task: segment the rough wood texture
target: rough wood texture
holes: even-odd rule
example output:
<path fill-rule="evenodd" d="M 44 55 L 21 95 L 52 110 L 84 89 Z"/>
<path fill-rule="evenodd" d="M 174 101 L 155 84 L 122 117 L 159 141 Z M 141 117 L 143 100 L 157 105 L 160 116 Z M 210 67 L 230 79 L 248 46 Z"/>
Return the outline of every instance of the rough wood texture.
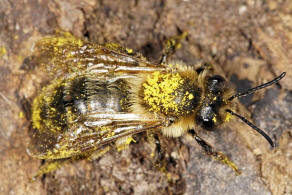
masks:
<path fill-rule="evenodd" d="M 21 0 L 16 1 L 0 0 L 0 171 L 0 194 L 106 194 L 189 194 L 292 194 L 292 165 L 291 161 L 292 149 L 292 133 L 291 129 L 292 107 L 291 83 L 292 79 L 292 31 L 292 1 L 277 1 L 271 0 L 263 1 L 247 0 L 225 1 L 187 0 L 183 1 L 173 0 L 161 1 L 153 0 L 142 1 L 106 0 L 62 1 L 36 0 L 27 1 Z M 280 84 L 240 100 L 239 113 L 250 118 L 277 141 L 278 147 L 271 151 L 265 140 L 252 131 L 249 127 L 235 119 L 217 132 L 209 132 L 203 135 L 213 146 L 227 154 L 242 170 L 242 175 L 237 176 L 227 167 L 207 157 L 195 142 L 187 137 L 178 139 L 163 138 L 162 143 L 167 146 L 165 159 L 166 171 L 162 172 L 154 168 L 149 154 L 150 148 L 143 134 L 136 137 L 137 142 L 128 149 L 121 152 L 112 152 L 93 162 L 82 161 L 68 165 L 31 184 L 28 179 L 36 173 L 41 162 L 28 156 L 26 152 L 29 136 L 30 120 L 29 122 L 30 102 L 42 84 L 44 76 L 38 74 L 33 64 L 28 62 L 34 42 L 45 35 L 52 34 L 56 28 L 72 32 L 74 35 L 101 43 L 115 42 L 141 52 L 153 61 L 158 59 L 164 39 L 178 33 L 177 28 L 190 32 L 188 38 L 173 58 L 193 64 L 198 60 L 203 59 L 221 68 L 223 73 L 240 89 L 253 86 L 269 80 L 283 71 L 287 71 L 287 76 Z"/>

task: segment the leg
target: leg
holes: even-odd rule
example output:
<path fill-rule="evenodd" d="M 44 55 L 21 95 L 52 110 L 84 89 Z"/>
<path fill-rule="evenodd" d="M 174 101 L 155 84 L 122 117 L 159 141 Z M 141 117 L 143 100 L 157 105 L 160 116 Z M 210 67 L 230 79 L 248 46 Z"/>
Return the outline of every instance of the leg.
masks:
<path fill-rule="evenodd" d="M 108 146 L 106 146 L 100 149 L 89 153 L 90 154 L 75 156 L 70 158 L 51 160 L 46 160 L 46 161 L 39 169 L 36 175 L 32 178 L 31 177 L 31 182 L 35 181 L 38 177 L 42 176 L 51 172 L 53 172 L 60 168 L 69 163 L 73 163 L 77 161 L 86 159 L 91 161 L 95 160 L 103 155 L 109 151 L 109 150 L 114 147 Z"/>
<path fill-rule="evenodd" d="M 181 41 L 187 36 L 187 32 L 185 31 L 178 35 L 173 37 L 169 39 L 164 43 L 164 47 L 162 55 L 159 61 L 159 64 L 165 64 L 167 60 L 175 51 L 181 47 Z"/>
<path fill-rule="evenodd" d="M 115 147 L 112 146 L 106 146 L 103 148 L 99 149 L 95 151 L 87 157 L 87 160 L 92 161 L 98 159 L 106 153 L 108 152 L 113 148 Z"/>
<path fill-rule="evenodd" d="M 211 73 L 214 69 L 212 65 L 208 63 L 204 62 L 202 63 L 201 64 L 200 62 L 199 67 L 195 68 L 196 72 L 199 74 L 203 74 L 205 72 L 210 72 L 211 70 Z"/>
<path fill-rule="evenodd" d="M 228 159 L 228 157 L 224 155 L 224 154 L 220 152 L 214 151 L 213 150 L 212 146 L 205 141 L 197 135 L 197 133 L 192 129 L 190 132 L 197 142 L 204 150 L 208 155 L 210 155 L 217 160 L 224 164 L 225 164 L 231 168 L 235 171 L 236 175 L 240 175 L 241 174 L 237 167 L 232 161 Z"/>
<path fill-rule="evenodd" d="M 37 173 L 34 177 L 29 180 L 32 182 L 33 182 L 39 177 L 51 172 L 53 172 L 60 168 L 66 164 L 72 162 L 72 159 L 70 158 L 68 158 L 66 159 L 50 160 L 46 161 L 39 169 Z"/>
<path fill-rule="evenodd" d="M 163 161 L 164 153 L 161 146 L 159 138 L 156 134 L 154 134 L 155 144 L 156 148 L 155 146 L 155 155 L 154 160 L 155 158 L 156 165 L 161 163 Z"/>
<path fill-rule="evenodd" d="M 195 69 L 197 73 L 199 78 L 198 81 L 200 87 L 205 87 L 205 81 L 206 77 L 213 74 L 214 73 L 214 69 L 212 65 L 208 63 L 207 63 L 203 62 L 205 63 L 201 63 L 197 65 L 196 65 Z"/>
<path fill-rule="evenodd" d="M 152 148 L 151 157 L 153 160 L 154 167 L 161 172 L 165 174 L 166 174 L 166 163 L 164 157 L 165 156 L 164 153 L 162 146 L 161 146 L 159 138 L 157 134 L 150 131 L 148 132 L 147 133 L 147 139 L 149 144 L 150 142 Z"/>
<path fill-rule="evenodd" d="M 151 158 L 153 158 L 155 162 L 157 162 L 161 161 L 163 156 L 162 154 L 162 150 L 160 142 L 158 135 L 150 131 L 147 132 L 147 139 L 149 144 L 150 142 L 152 151 L 151 154 Z"/>

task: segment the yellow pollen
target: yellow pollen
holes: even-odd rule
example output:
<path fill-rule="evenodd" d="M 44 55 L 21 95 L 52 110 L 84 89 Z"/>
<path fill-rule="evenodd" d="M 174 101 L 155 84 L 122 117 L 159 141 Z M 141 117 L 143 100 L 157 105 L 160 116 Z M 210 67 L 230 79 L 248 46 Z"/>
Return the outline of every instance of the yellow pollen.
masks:
<path fill-rule="evenodd" d="M 215 124 L 217 121 L 216 117 L 214 116 L 212 119 L 212 120 Z"/>
<path fill-rule="evenodd" d="M 184 81 L 181 76 L 177 73 L 169 73 L 165 74 L 158 72 L 154 72 L 146 81 L 143 85 L 144 91 L 144 101 L 149 105 L 150 109 L 150 111 L 159 112 L 163 112 L 167 114 L 169 112 L 177 111 L 179 110 L 179 106 L 175 101 L 175 95 L 176 91 L 184 82 Z"/>
<path fill-rule="evenodd" d="M 194 98 L 194 95 L 193 94 L 189 94 L 188 99 L 189 97 L 189 101 L 190 100 Z"/>
<path fill-rule="evenodd" d="M 129 139 L 128 137 L 125 143 L 129 145 L 131 142 L 137 143 L 136 142 L 136 141 L 133 137 L 129 137 Z"/>
<path fill-rule="evenodd" d="M 229 122 L 232 118 L 232 114 L 228 113 L 227 113 L 224 120 L 225 122 Z"/>
<path fill-rule="evenodd" d="M 133 53 L 133 50 L 128 48 L 126 48 L 126 50 L 129 54 Z"/>

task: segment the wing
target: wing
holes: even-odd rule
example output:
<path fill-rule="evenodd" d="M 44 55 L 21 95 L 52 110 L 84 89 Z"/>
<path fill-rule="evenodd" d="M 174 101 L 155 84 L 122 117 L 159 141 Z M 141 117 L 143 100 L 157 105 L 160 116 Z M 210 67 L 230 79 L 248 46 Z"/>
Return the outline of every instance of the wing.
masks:
<path fill-rule="evenodd" d="M 61 76 L 68 73 L 84 71 L 92 73 L 105 75 L 120 74 L 131 74 L 144 72 L 163 71 L 166 66 L 150 63 L 141 54 L 133 52 L 131 49 L 125 48 L 117 44 L 110 44 L 100 45 L 92 43 L 79 39 L 68 33 L 63 32 L 56 35 L 57 36 L 44 38 L 37 42 L 35 46 L 34 57 L 37 63 L 42 65 L 54 78 L 57 76 Z"/>
<path fill-rule="evenodd" d="M 29 148 L 28 152 L 31 156 L 42 159 L 59 159 L 68 158 L 76 156 L 87 156 L 104 146 L 115 142 L 116 141 L 147 130 L 158 128 L 162 126 L 162 119 L 149 118 L 147 115 L 143 115 L 128 113 L 95 113 L 87 116 L 85 121 L 72 124 L 70 130 L 62 134 L 54 135 L 49 132 L 45 132 L 40 133 L 36 130 L 34 133 L 34 140 L 40 143 L 33 143 L 34 148 Z"/>

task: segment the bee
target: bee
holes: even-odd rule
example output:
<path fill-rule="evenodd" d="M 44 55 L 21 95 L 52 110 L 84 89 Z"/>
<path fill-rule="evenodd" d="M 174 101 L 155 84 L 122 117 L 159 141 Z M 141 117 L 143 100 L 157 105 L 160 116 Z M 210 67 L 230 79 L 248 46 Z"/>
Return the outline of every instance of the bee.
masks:
<path fill-rule="evenodd" d="M 261 134 L 273 148 L 274 142 L 267 134 L 245 118 L 235 112 L 236 105 L 232 100 L 249 94 L 278 82 L 285 76 L 285 72 L 271 81 L 237 94 L 229 83 L 221 76 L 214 73 L 213 66 L 204 63 L 199 67 L 195 68 L 178 61 L 168 61 L 169 57 L 180 47 L 180 42 L 187 34 L 183 33 L 168 40 L 158 64 L 151 63 L 143 56 L 117 44 L 108 44 L 100 45 L 79 39 L 68 33 L 61 33 L 53 37 L 44 38 L 37 42 L 34 55 L 36 60 L 51 76 L 51 80 L 36 97 L 32 104 L 32 119 L 33 133 L 31 144 L 28 150 L 30 156 L 48 161 L 41 167 L 37 176 L 47 173 L 56 169 L 64 163 L 81 159 L 94 159 L 114 148 L 121 150 L 128 146 L 133 140 L 133 135 L 143 132 L 158 131 L 168 137 L 181 137 L 189 132 L 199 145 L 211 156 L 230 167 L 237 173 L 239 173 L 237 166 L 222 153 L 213 150 L 212 146 L 199 136 L 198 130 L 210 131 L 229 121 L 235 116 Z"/>

